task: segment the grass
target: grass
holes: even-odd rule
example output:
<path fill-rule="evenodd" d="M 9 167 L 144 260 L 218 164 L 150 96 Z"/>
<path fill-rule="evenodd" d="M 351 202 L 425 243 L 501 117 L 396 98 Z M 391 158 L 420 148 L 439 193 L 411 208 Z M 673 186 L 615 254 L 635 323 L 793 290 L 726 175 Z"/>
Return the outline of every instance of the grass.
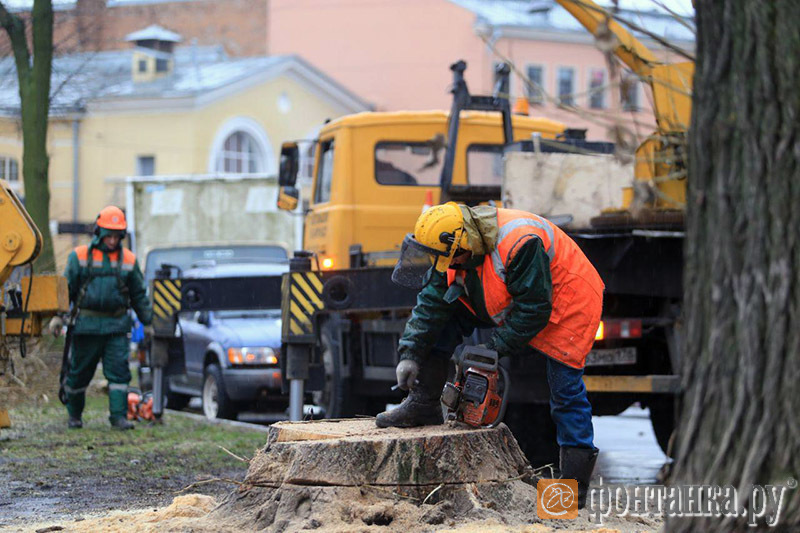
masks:
<path fill-rule="evenodd" d="M 241 457 L 250 458 L 266 439 L 265 434 L 246 429 L 207 424 L 179 416 L 165 415 L 165 423 L 157 425 L 138 422 L 135 430 L 122 432 L 111 430 L 107 418 L 107 400 L 103 397 L 88 397 L 84 416 L 84 430 L 70 430 L 66 428 L 66 412 L 62 405 L 52 402 L 43 407 L 23 406 L 11 411 L 14 427 L 11 440 L 0 441 L 0 452 L 5 468 L 14 473 L 36 474 L 30 470 L 46 470 L 51 468 L 77 474 L 100 468 L 111 470 L 133 470 L 130 466 L 135 466 L 137 476 L 168 476 L 189 471 L 199 474 L 238 468 L 244 470 L 246 465 L 221 449 L 220 445 Z"/>
<path fill-rule="evenodd" d="M 9 514 L 3 517 L 13 521 L 26 520 L 31 514 L 27 509 L 45 508 L 44 512 L 60 516 L 110 509 L 139 508 L 164 505 L 189 486 L 193 492 L 221 497 L 237 487 L 228 480 L 242 480 L 248 465 L 222 449 L 226 449 L 240 457 L 250 459 L 266 441 L 266 434 L 247 428 L 208 424 L 178 415 L 164 414 L 164 424 L 137 423 L 134 431 L 111 430 L 108 420 L 106 396 L 88 396 L 83 418 L 84 429 L 68 431 L 66 409 L 55 400 L 38 406 L 30 402 L 19 405 L 11 410 L 12 428 L 0 431 L 0 488 L 0 504 Z M 211 479 L 227 480 L 192 485 L 197 482 Z"/>

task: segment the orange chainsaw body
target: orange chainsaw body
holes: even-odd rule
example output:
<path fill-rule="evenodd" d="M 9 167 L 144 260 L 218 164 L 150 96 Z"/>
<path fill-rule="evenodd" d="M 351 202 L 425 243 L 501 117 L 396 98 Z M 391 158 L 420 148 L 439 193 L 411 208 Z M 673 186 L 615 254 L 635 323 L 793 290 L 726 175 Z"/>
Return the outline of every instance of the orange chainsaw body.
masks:
<path fill-rule="evenodd" d="M 457 420 L 473 427 L 494 427 L 502 421 L 510 388 L 509 378 L 506 370 L 499 365 L 497 352 L 481 347 L 469 346 L 464 348 L 457 368 L 455 384 L 446 383 L 442 396 L 442 401 L 449 410 L 448 418 Z"/>

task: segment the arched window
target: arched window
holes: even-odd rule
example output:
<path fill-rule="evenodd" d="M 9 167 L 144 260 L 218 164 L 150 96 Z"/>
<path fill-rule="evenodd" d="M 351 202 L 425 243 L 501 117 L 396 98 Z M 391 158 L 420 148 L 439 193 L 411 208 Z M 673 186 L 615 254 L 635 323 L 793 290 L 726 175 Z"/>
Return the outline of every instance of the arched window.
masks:
<path fill-rule="evenodd" d="M 248 117 L 239 116 L 228 119 L 218 128 L 210 148 L 208 163 L 208 173 L 262 173 L 269 174 L 277 172 L 276 160 L 271 142 L 263 128 L 257 121 Z"/>
<path fill-rule="evenodd" d="M 218 152 L 215 168 L 217 172 L 238 173 L 262 173 L 266 171 L 264 154 L 253 136 L 243 131 L 235 131 L 226 138 L 223 144 L 222 150 Z"/>

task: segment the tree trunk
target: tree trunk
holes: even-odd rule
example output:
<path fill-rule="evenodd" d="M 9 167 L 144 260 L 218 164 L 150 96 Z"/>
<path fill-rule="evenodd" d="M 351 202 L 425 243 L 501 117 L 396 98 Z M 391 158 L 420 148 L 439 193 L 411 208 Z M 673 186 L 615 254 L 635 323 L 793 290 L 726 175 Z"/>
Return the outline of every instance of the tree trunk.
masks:
<path fill-rule="evenodd" d="M 796 392 L 800 368 L 800 241 L 800 139 L 797 134 L 800 111 L 800 1 L 720 0 L 696 1 L 698 37 L 692 123 L 689 136 L 690 154 L 685 277 L 685 387 L 676 458 L 671 481 L 672 485 L 701 484 L 732 485 L 738 489 L 738 510 L 747 505 L 754 485 L 771 484 L 791 488 L 800 472 L 800 395 Z M 716 531 L 749 530 L 743 518 L 709 517 L 668 519 L 667 531 Z M 800 490 L 787 489 L 778 530 L 796 531 L 800 522 Z M 758 527 L 767 529 L 763 518 Z"/>
<path fill-rule="evenodd" d="M 47 152 L 47 137 L 53 45 L 53 9 L 51 0 L 34 0 L 31 16 L 33 58 L 30 53 L 24 24 L 20 18 L 10 13 L 0 3 L 0 24 L 6 30 L 12 45 L 18 77 L 23 135 L 23 175 L 25 190 L 25 206 L 43 236 L 42 249 L 34 265 L 38 272 L 55 270 L 55 261 L 49 223 L 50 198 L 48 173 L 49 159 Z"/>

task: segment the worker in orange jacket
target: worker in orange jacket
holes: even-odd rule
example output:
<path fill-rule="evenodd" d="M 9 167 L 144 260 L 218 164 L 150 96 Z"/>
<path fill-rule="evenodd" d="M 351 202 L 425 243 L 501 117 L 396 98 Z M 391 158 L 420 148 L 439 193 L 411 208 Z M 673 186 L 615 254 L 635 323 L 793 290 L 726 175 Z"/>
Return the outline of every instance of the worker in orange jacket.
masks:
<path fill-rule="evenodd" d="M 419 217 L 413 234 L 406 237 L 393 278 L 398 283 L 421 290 L 399 345 L 398 386 L 411 392 L 397 409 L 380 414 L 375 421 L 379 427 L 406 427 L 443 423 L 439 397 L 447 377 L 450 354 L 475 327 L 495 327 L 487 347 L 496 350 L 501 357 L 535 353 L 546 356 L 552 418 L 556 424 L 562 477 L 578 479 L 580 504 L 584 503 L 597 452 L 594 446 L 591 409 L 582 377 L 586 357 L 590 350 L 601 318 L 604 285 L 599 275 L 580 249 L 562 230 L 544 218 L 528 212 L 484 206 L 471 208 L 451 202 L 433 207 Z"/>

